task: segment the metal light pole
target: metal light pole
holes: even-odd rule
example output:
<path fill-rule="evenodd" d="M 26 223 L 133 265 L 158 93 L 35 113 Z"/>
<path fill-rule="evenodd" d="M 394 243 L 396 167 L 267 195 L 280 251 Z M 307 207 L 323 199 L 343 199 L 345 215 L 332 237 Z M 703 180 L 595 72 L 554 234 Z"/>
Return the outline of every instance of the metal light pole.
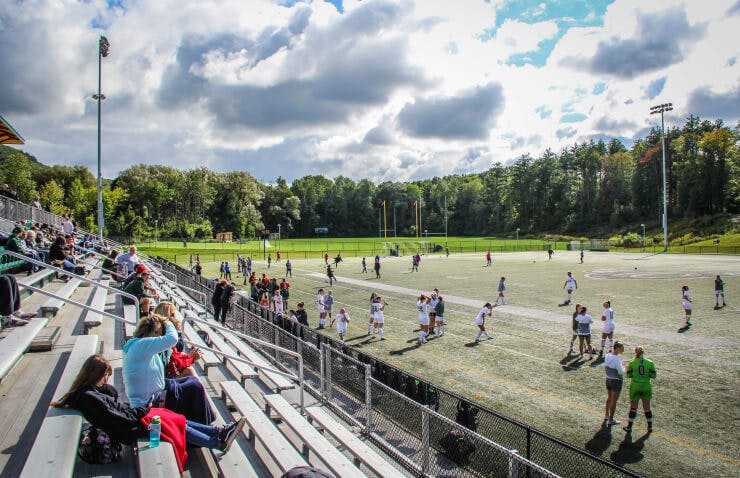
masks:
<path fill-rule="evenodd" d="M 158 241 L 158 219 L 155 219 L 155 245 Z"/>
<path fill-rule="evenodd" d="M 101 146 L 101 104 L 105 97 L 101 91 L 102 69 L 102 58 L 108 56 L 110 44 L 106 37 L 102 36 L 99 38 L 98 93 L 92 97 L 97 101 L 98 108 L 97 147 L 97 171 L 98 175 L 97 180 L 98 230 L 99 241 L 103 242 L 104 215 L 102 196 Z"/>
<path fill-rule="evenodd" d="M 664 251 L 667 251 L 668 247 L 667 207 L 667 191 L 666 178 L 667 174 L 666 167 L 665 139 L 664 122 L 664 112 L 673 110 L 672 103 L 665 103 L 663 104 L 657 105 L 650 108 L 650 115 L 661 113 L 661 129 L 662 151 L 662 172 L 663 194 L 663 213 L 662 222 L 664 234 Z"/>
<path fill-rule="evenodd" d="M 396 213 L 396 208 L 400 205 L 397 203 L 395 203 L 393 209 L 393 217 L 394 233 L 394 237 L 397 237 L 397 232 Z"/>
<path fill-rule="evenodd" d="M 642 230 L 642 246 L 643 252 L 645 249 L 645 223 L 641 224 Z"/>
<path fill-rule="evenodd" d="M 516 238 L 517 250 L 519 247 L 519 234 L 520 228 L 517 228 L 516 231 Z"/>

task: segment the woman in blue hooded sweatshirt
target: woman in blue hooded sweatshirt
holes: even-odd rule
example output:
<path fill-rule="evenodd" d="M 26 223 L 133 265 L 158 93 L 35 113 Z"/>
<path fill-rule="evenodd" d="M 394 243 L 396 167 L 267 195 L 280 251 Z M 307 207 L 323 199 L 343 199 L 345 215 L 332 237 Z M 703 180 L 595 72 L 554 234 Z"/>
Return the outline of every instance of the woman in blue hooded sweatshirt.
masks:
<path fill-rule="evenodd" d="M 192 376 L 165 380 L 165 355 L 178 341 L 177 323 L 175 318 L 153 315 L 141 319 L 137 325 L 132 338 L 123 347 L 123 377 L 126 393 L 131 406 L 135 408 L 146 405 L 151 399 L 154 407 L 163 407 L 183 415 L 189 420 L 206 424 L 212 423 L 216 417 L 208 402 L 202 385 L 197 378 Z"/>

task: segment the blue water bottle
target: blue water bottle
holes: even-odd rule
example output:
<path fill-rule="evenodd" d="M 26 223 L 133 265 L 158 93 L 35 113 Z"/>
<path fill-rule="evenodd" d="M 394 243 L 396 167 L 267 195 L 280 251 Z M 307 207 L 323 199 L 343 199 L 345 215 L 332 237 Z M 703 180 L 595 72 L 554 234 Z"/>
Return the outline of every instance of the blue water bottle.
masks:
<path fill-rule="evenodd" d="M 160 416 L 154 416 L 151 421 L 149 428 L 150 434 L 150 438 L 149 447 L 152 448 L 158 447 L 160 443 L 161 429 L 161 420 Z"/>

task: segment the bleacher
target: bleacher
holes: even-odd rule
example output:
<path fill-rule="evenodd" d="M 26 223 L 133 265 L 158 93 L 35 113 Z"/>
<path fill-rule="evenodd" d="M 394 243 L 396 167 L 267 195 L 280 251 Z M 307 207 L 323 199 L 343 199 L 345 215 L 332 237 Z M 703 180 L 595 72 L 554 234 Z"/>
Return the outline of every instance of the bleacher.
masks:
<path fill-rule="evenodd" d="M 419 451 L 397 449 L 377 433 L 367 434 L 353 422 L 325 405 L 322 390 L 308 389 L 295 369 L 302 354 L 221 326 L 210 314 L 202 293 L 173 281 L 174 271 L 161 269 L 156 261 L 147 261 L 160 298 L 176 304 L 178 318 L 183 321 L 183 335 L 187 348 L 199 347 L 203 354 L 194 368 L 217 414 L 215 425 L 246 417 L 248 425 L 226 455 L 216 450 L 192 449 L 184 476 L 278 476 L 294 466 L 313 465 L 339 477 L 426 475 L 423 469 L 413 466 L 403 455 Z M 114 369 L 111 382 L 125 398 L 121 371 L 122 345 L 131 337 L 137 315 L 136 306 L 125 305 L 110 285 L 109 275 L 95 269 L 91 262 L 92 271 L 85 277 L 75 277 L 62 283 L 60 271 L 50 268 L 20 279 L 28 292 L 24 297 L 23 310 L 39 310 L 39 318 L 0 337 L 0 429 L 6 429 L 0 447 L 11 452 L 0 456 L 0 476 L 175 476 L 179 473 L 171 445 L 164 442 L 157 448 L 149 448 L 145 439 L 132 448 L 125 447 L 121 462 L 108 465 L 88 465 L 77 456 L 78 438 L 86 420 L 76 411 L 49 408 L 49 403 L 67 391 L 82 362 L 92 353 L 100 353 L 110 361 Z M 28 341 L 51 325 L 59 330 L 55 346 L 46 352 L 30 353 Z M 434 459 L 450 469 L 454 476 L 474 476 L 438 454 Z M 324 350 L 299 340 L 297 347 L 319 358 Z M 279 344 L 277 329 L 269 340 Z"/>

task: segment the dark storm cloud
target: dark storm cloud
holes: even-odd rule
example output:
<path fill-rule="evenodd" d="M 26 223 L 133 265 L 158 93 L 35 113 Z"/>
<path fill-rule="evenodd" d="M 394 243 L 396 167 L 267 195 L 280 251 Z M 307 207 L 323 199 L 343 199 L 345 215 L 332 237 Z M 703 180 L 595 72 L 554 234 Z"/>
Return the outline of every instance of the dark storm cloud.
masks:
<path fill-rule="evenodd" d="M 406 104 L 398 116 L 399 125 L 406 134 L 418 137 L 435 137 L 447 139 L 483 139 L 487 138 L 496 118 L 503 111 L 504 99 L 501 85 L 497 83 L 491 83 L 449 98 L 439 98 L 419 99 L 414 103 Z"/>
<path fill-rule="evenodd" d="M 635 122 L 627 120 L 618 120 L 610 118 L 605 116 L 597 120 L 594 125 L 595 129 L 599 130 L 606 133 L 609 132 L 619 131 L 625 129 L 631 129 L 637 127 L 637 125 Z"/>
<path fill-rule="evenodd" d="M 740 116 L 740 86 L 726 93 L 714 93 L 707 88 L 699 88 L 690 93 L 687 105 L 686 110 L 694 114 L 704 118 L 721 118 L 727 123 L 735 122 Z"/>
<path fill-rule="evenodd" d="M 572 66 L 598 74 L 604 74 L 626 79 L 630 79 L 647 72 L 659 70 L 683 60 L 682 51 L 686 42 L 702 37 L 705 31 L 705 25 L 690 26 L 684 9 L 675 8 L 659 13 L 641 15 L 638 19 L 638 26 L 634 37 L 600 42 L 594 56 L 587 60 L 568 57 L 562 60 L 563 65 Z"/>

